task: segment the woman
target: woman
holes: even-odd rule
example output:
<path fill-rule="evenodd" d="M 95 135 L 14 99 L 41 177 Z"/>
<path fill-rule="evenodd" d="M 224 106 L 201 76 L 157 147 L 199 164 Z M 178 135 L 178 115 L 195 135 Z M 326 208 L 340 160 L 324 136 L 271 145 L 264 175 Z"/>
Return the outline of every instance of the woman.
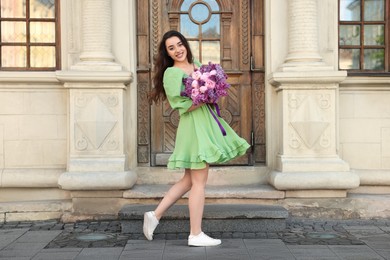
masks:
<path fill-rule="evenodd" d="M 176 31 L 168 31 L 164 35 L 159 45 L 157 57 L 155 64 L 155 72 L 153 80 L 154 88 L 149 96 L 150 103 L 156 103 L 167 98 L 172 108 L 177 109 L 180 115 L 180 119 L 177 131 L 174 151 L 169 159 L 168 168 L 172 169 L 185 168 L 184 176 L 174 185 L 170 189 L 154 211 L 145 212 L 143 231 L 148 240 L 153 240 L 153 233 L 165 211 L 186 193 L 189 191 L 190 234 L 188 240 L 188 246 L 215 246 L 221 244 L 221 240 L 212 238 L 202 232 L 202 221 L 205 199 L 205 189 L 210 163 L 222 163 L 244 154 L 249 147 L 248 143 L 237 135 L 223 119 L 219 119 L 227 135 L 223 136 L 220 128 L 210 112 L 207 104 L 193 105 L 191 98 L 180 96 L 184 88 L 183 78 L 187 77 L 196 69 L 202 65 L 194 60 L 188 42 L 182 34 Z"/>

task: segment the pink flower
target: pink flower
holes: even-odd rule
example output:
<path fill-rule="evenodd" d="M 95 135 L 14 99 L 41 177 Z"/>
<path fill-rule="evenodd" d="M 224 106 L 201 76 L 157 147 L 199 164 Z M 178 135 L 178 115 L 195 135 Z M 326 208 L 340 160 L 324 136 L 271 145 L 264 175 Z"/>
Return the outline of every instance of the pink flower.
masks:
<path fill-rule="evenodd" d="M 194 80 L 191 85 L 193 89 L 194 88 L 198 88 L 199 86 L 199 84 L 197 80 Z"/>
<path fill-rule="evenodd" d="M 205 82 L 205 86 L 209 89 L 214 89 L 216 84 L 215 83 L 215 82 L 209 79 L 208 78 Z"/>
<path fill-rule="evenodd" d="M 205 93 L 207 90 L 208 89 L 207 86 L 201 86 L 199 89 L 201 93 Z"/>
<path fill-rule="evenodd" d="M 199 70 L 197 70 L 193 72 L 191 76 L 192 76 L 192 77 L 195 81 L 199 80 L 202 74 L 201 73 Z"/>
<path fill-rule="evenodd" d="M 205 81 L 209 78 L 210 74 L 207 72 L 206 72 L 202 74 L 200 78 L 201 80 Z"/>
<path fill-rule="evenodd" d="M 210 73 L 210 75 L 216 75 L 217 73 L 217 71 L 215 70 L 211 70 Z"/>
<path fill-rule="evenodd" d="M 192 98 L 196 98 L 199 94 L 199 90 L 197 88 L 193 88 L 195 89 L 192 89 L 192 93 L 191 96 Z"/>

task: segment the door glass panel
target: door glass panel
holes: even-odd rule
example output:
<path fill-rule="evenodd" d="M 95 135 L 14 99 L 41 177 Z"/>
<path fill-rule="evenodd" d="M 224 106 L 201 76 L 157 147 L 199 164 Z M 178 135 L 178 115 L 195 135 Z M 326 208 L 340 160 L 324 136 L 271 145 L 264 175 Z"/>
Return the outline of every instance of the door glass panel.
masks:
<path fill-rule="evenodd" d="M 385 53 L 383 49 L 365 49 L 364 52 L 364 63 L 363 65 L 365 70 L 384 70 L 384 55 Z"/>
<path fill-rule="evenodd" d="M 202 23 L 206 21 L 209 16 L 210 12 L 207 6 L 203 4 L 196 4 L 191 8 L 190 13 L 192 18 L 198 23 Z"/>
<path fill-rule="evenodd" d="M 26 42 L 26 23 L 24 22 L 14 22 L 12 21 L 8 22 L 4 21 L 5 22 L 1 22 L 1 41 L 4 42 L 11 42 L 15 43 L 20 42 Z"/>
<path fill-rule="evenodd" d="M 364 20 L 367 21 L 384 21 L 384 14 L 385 16 L 384 7 L 384 0 L 372 0 L 368 1 L 366 0 L 364 3 Z"/>
<path fill-rule="evenodd" d="M 55 26 L 54 22 L 31 22 L 30 25 L 30 40 L 31 42 L 50 43 L 54 43 L 55 41 Z"/>
<path fill-rule="evenodd" d="M 199 36 L 199 25 L 192 22 L 187 14 L 182 14 L 180 17 L 180 32 L 187 38 L 198 38 Z"/>
<path fill-rule="evenodd" d="M 340 69 L 353 69 L 357 70 L 360 69 L 360 64 L 359 66 L 360 60 L 360 50 L 358 49 L 340 49 L 339 56 L 339 65 Z"/>
<path fill-rule="evenodd" d="M 210 61 L 214 63 L 219 63 L 220 61 L 220 42 L 218 41 L 206 41 L 202 42 L 202 63 L 207 63 Z"/>
<path fill-rule="evenodd" d="M 0 1 L 1 5 L 1 17 L 4 18 L 25 18 L 26 16 L 26 0 L 2 0 Z"/>
<path fill-rule="evenodd" d="M 2 56 L 1 62 L 2 62 L 1 66 L 4 67 L 26 67 L 27 61 L 26 51 L 26 47 L 24 46 L 3 46 L 1 49 L 1 58 Z"/>
<path fill-rule="evenodd" d="M 33 18 L 54 18 L 55 16 L 55 0 L 30 0 L 30 17 Z"/>
<path fill-rule="evenodd" d="M 340 35 L 339 44 L 342 45 L 360 45 L 360 26 L 356 25 L 340 25 L 339 30 Z"/>
<path fill-rule="evenodd" d="M 384 45 L 384 25 L 365 25 L 364 28 L 364 45 Z"/>
<path fill-rule="evenodd" d="M 200 57 L 199 42 L 197 41 L 188 41 L 193 55 L 195 59 L 199 60 L 201 62 L 203 61 L 199 59 L 201 58 Z"/>
<path fill-rule="evenodd" d="M 360 0 L 340 0 L 340 20 L 343 21 L 360 21 L 361 19 L 361 10 L 360 6 L 361 6 Z"/>
<path fill-rule="evenodd" d="M 212 15 L 210 20 L 202 26 L 202 33 L 204 38 L 211 39 L 219 39 L 220 37 L 220 26 L 219 28 L 220 23 L 220 19 L 219 15 L 215 15 L 217 14 L 213 15 Z"/>

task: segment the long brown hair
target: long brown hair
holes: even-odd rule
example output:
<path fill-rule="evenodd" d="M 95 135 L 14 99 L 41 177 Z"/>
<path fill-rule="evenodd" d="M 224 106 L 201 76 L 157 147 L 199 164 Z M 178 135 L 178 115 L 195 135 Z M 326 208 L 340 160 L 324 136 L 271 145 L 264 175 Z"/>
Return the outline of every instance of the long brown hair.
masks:
<path fill-rule="evenodd" d="M 193 56 L 189 44 L 187 40 L 179 31 L 172 30 L 165 33 L 162 38 L 158 48 L 158 52 L 155 61 L 153 80 L 154 87 L 148 95 L 148 99 L 150 104 L 157 103 L 161 100 L 166 100 L 166 94 L 163 85 L 163 78 L 165 70 L 169 67 L 173 67 L 174 63 L 173 59 L 169 56 L 166 47 L 166 40 L 174 36 L 178 37 L 187 50 L 187 59 L 189 63 L 193 63 Z"/>

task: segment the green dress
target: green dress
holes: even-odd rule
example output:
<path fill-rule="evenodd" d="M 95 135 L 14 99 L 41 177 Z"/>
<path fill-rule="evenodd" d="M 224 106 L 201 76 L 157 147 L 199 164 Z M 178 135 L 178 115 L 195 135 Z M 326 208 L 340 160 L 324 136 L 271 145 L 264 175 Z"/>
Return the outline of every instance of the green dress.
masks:
<path fill-rule="evenodd" d="M 188 77 L 182 69 L 174 67 L 168 67 L 164 73 L 163 82 L 168 101 L 173 109 L 177 109 L 180 115 L 180 118 L 176 136 L 174 152 L 169 158 L 168 167 L 170 169 L 184 168 L 193 169 L 202 169 L 206 167 L 206 163 L 223 163 L 241 155 L 245 154 L 250 145 L 242 138 L 238 136 L 235 132 L 222 118 L 218 118 L 221 124 L 226 131 L 226 136 L 223 135 L 219 126 L 211 114 L 207 105 L 203 105 L 196 109 L 190 112 L 186 112 L 192 105 L 192 101 L 190 98 L 181 96 L 181 93 L 184 89 L 183 78 Z M 202 64 L 194 63 L 199 66 Z"/>

